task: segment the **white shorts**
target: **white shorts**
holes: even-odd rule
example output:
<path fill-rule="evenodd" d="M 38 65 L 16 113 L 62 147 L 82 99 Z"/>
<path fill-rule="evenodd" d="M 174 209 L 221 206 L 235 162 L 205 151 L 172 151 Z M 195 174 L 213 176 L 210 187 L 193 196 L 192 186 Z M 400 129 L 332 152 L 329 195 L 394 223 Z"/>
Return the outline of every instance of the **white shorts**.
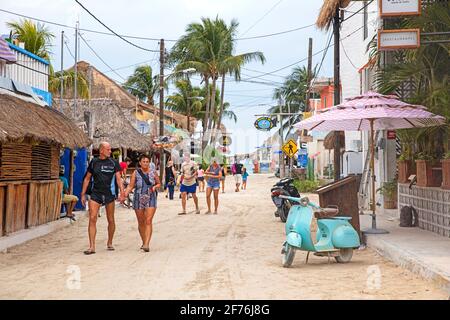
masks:
<path fill-rule="evenodd" d="M 238 184 L 242 183 L 242 175 L 240 174 L 236 174 L 234 175 L 235 181 L 237 184 L 240 183 Z"/>

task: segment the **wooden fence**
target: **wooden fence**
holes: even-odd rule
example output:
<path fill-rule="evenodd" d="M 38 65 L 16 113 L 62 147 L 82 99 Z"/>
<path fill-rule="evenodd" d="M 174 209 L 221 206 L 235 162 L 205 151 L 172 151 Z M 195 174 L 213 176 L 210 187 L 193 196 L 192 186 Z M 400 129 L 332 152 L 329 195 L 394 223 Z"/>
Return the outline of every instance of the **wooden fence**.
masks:
<path fill-rule="evenodd" d="M 53 221 L 57 220 L 60 215 L 62 196 L 62 182 L 59 180 L 26 181 L 4 182 L 0 182 L 0 236 L 6 235 L 23 229 L 33 227 Z"/>

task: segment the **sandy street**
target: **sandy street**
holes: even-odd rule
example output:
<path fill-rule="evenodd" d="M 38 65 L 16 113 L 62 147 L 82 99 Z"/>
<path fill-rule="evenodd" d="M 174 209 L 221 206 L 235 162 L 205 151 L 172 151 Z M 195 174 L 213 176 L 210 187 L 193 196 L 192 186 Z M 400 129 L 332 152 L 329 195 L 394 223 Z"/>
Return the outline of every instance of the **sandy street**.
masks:
<path fill-rule="evenodd" d="M 249 190 L 237 193 L 232 190 L 233 179 L 228 176 L 226 194 L 220 194 L 221 205 L 218 215 L 205 215 L 205 193 L 199 193 L 202 214 L 195 215 L 192 199 L 188 203 L 188 216 L 178 216 L 180 205 L 177 192 L 174 202 L 159 195 L 159 207 L 154 220 L 154 231 L 149 254 L 139 250 L 140 244 L 134 211 L 118 207 L 116 211 L 116 223 L 115 252 L 106 251 L 106 216 L 99 217 L 96 255 L 86 256 L 81 252 L 87 248 L 87 218 L 81 218 L 73 225 L 0 254 L 0 299 L 7 299 L 448 299 L 447 295 L 433 284 L 387 261 L 369 249 L 355 251 L 352 261 L 348 264 L 327 263 L 327 259 L 311 255 L 309 265 L 304 265 L 306 254 L 298 251 L 292 268 L 286 269 L 281 266 L 281 245 L 284 240 L 284 224 L 273 215 L 274 208 L 269 195 L 269 188 L 276 180 L 268 175 L 254 175 L 249 177 Z"/>

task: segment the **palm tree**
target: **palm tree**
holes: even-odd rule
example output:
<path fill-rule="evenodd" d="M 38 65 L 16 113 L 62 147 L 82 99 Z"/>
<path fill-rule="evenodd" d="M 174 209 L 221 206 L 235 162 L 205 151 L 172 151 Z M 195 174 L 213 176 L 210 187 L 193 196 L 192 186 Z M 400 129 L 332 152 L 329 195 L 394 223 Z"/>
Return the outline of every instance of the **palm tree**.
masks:
<path fill-rule="evenodd" d="M 153 76 L 151 66 L 147 65 L 143 65 L 136 68 L 131 76 L 130 75 L 124 84 L 123 83 L 123 88 L 142 101 L 154 106 L 154 98 L 159 96 L 159 76 L 157 75 Z"/>
<path fill-rule="evenodd" d="M 190 118 L 193 117 L 197 119 L 201 119 L 203 112 L 203 104 L 200 95 L 200 88 L 196 87 L 192 87 L 192 85 L 189 80 L 179 80 L 175 82 L 175 86 L 178 92 L 167 97 L 165 104 L 170 110 L 177 112 L 181 114 L 186 115 L 187 119 L 187 129 L 189 133 L 191 129 L 190 126 Z"/>
<path fill-rule="evenodd" d="M 186 30 L 186 34 L 179 39 L 172 50 L 169 60 L 175 66 L 175 70 L 181 70 L 187 68 L 195 68 L 202 78 L 205 88 L 209 88 L 211 80 L 212 88 L 211 92 L 206 89 L 205 104 L 205 112 L 203 120 L 203 132 L 206 133 L 207 129 L 213 128 L 214 118 L 219 120 L 215 123 L 220 127 L 221 116 L 214 114 L 223 112 L 223 106 L 224 80 L 222 83 L 222 98 L 219 102 L 220 108 L 216 108 L 217 102 L 215 98 L 217 90 L 216 85 L 218 78 L 225 75 L 227 73 L 234 74 L 237 79 L 240 75 L 240 67 L 245 63 L 254 59 L 260 59 L 263 63 L 264 57 L 261 52 L 251 53 L 240 55 L 233 57 L 234 41 L 238 24 L 234 19 L 229 26 L 222 20 L 217 17 L 213 20 L 208 18 L 202 18 L 200 23 L 192 23 L 187 26 Z M 209 138 L 205 138 L 203 145 L 204 148 Z"/>
<path fill-rule="evenodd" d="M 450 150 L 450 139 L 448 130 L 450 123 L 450 111 L 448 107 L 450 103 L 450 86 L 448 72 L 448 55 L 450 48 L 449 43 L 430 43 L 414 50 L 402 51 L 396 51 L 391 54 L 395 63 L 382 67 L 380 54 L 373 43 L 371 53 L 375 59 L 377 68 L 375 85 L 381 93 L 399 93 L 402 98 L 412 103 L 424 105 L 432 112 L 446 117 L 448 123 L 443 126 L 420 129 L 414 139 L 418 141 L 426 137 L 428 142 L 422 143 L 418 151 L 424 151 L 422 147 L 433 145 L 437 140 L 440 148 L 438 153 L 442 153 L 443 141 L 445 134 L 448 140 L 445 149 Z M 434 2 L 427 5 L 424 9 L 421 16 L 398 22 L 398 27 L 405 28 L 418 28 L 422 32 L 433 33 L 444 32 L 450 30 L 450 11 L 447 3 Z M 409 90 L 404 90 L 406 83 Z"/>
<path fill-rule="evenodd" d="M 286 105 L 288 105 L 291 113 L 298 113 L 306 111 L 307 82 L 307 70 L 305 66 L 298 66 L 293 69 L 291 74 L 287 76 L 282 86 L 274 90 L 273 98 L 277 100 L 283 99 Z M 278 105 L 270 108 L 267 112 L 274 113 L 286 112 L 289 110 L 282 110 L 282 106 Z M 285 123 L 282 128 L 283 131 L 288 128 L 287 136 L 290 132 L 290 127 L 291 117 L 289 116 L 290 121 Z M 316 66 L 312 72 L 312 78 L 314 78 L 316 74 Z M 294 122 L 299 118 L 298 116 L 293 118 Z"/>
<path fill-rule="evenodd" d="M 89 98 L 89 85 L 85 75 L 81 72 L 77 72 L 77 91 L 80 98 L 87 99 Z M 59 95 L 61 91 L 61 71 L 50 74 L 48 86 L 49 91 L 55 95 Z M 69 69 L 71 70 L 66 70 L 62 71 L 63 85 L 64 92 L 68 92 L 73 89 L 75 81 L 75 73 L 73 69 Z"/>
<path fill-rule="evenodd" d="M 44 59 L 49 60 L 50 58 L 50 54 L 51 42 L 54 36 L 43 24 L 38 23 L 36 24 L 32 21 L 28 19 L 24 19 L 19 21 L 7 22 L 7 26 L 12 29 L 11 30 L 13 36 L 17 36 L 18 41 L 25 43 L 25 49 L 30 52 Z"/>

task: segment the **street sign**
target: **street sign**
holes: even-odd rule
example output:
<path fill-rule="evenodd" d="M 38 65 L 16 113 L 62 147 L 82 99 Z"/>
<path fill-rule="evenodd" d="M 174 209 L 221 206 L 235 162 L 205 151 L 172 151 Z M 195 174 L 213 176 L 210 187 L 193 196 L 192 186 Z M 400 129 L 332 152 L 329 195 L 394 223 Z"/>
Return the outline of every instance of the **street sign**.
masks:
<path fill-rule="evenodd" d="M 303 142 L 301 144 L 301 148 L 303 149 L 307 149 L 307 143 Z"/>
<path fill-rule="evenodd" d="M 256 129 L 264 131 L 270 131 L 275 125 L 274 121 L 271 118 L 267 117 L 260 117 L 255 121 L 254 125 Z"/>
<path fill-rule="evenodd" d="M 378 30 L 378 50 L 385 50 L 408 49 L 420 48 L 420 29 L 399 29 L 395 30 Z"/>
<path fill-rule="evenodd" d="M 230 137 L 228 136 L 222 136 L 219 141 L 219 143 L 220 145 L 225 147 L 231 145 L 232 141 Z"/>
<path fill-rule="evenodd" d="M 291 139 L 288 142 L 283 145 L 282 149 L 284 153 L 288 156 L 292 158 L 298 150 L 298 147 L 295 141 Z"/>
<path fill-rule="evenodd" d="M 308 165 L 308 155 L 306 154 L 299 154 L 297 159 L 298 165 L 302 168 L 306 168 Z"/>
<path fill-rule="evenodd" d="M 379 0 L 379 9 L 380 17 L 384 18 L 387 17 L 394 17 L 410 15 L 421 15 L 421 0 Z"/>

